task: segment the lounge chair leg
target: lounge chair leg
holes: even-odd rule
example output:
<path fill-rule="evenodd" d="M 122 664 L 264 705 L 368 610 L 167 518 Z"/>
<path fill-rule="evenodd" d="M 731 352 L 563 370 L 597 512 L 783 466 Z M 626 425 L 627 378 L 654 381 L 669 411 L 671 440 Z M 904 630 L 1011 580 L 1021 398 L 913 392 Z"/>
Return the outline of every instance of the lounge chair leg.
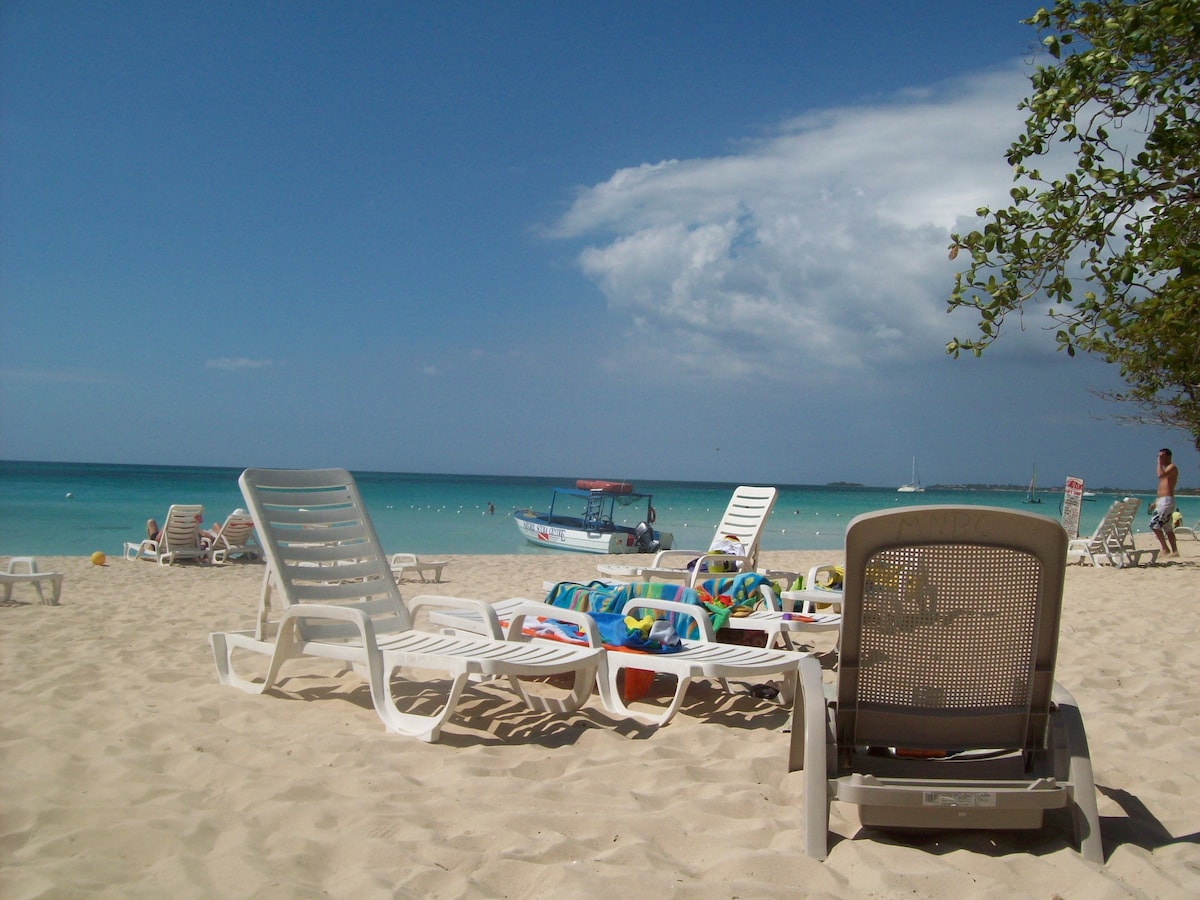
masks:
<path fill-rule="evenodd" d="M 825 860 L 828 852 L 828 825 L 830 809 L 826 769 L 829 749 L 827 745 L 828 720 L 820 665 L 812 657 L 801 661 L 797 678 L 799 683 L 794 695 L 791 736 L 788 763 L 789 771 L 803 770 L 803 821 L 805 853 L 814 859 Z"/>
<path fill-rule="evenodd" d="M 690 675 L 678 675 L 675 694 L 667 708 L 661 713 L 654 715 L 631 709 L 622 698 L 618 683 L 619 673 L 626 667 L 609 663 L 607 675 L 598 679 L 602 702 L 607 710 L 615 714 L 631 718 L 640 723 L 662 727 L 669 723 L 679 708 L 692 679 Z"/>
<path fill-rule="evenodd" d="M 558 698 L 529 694 L 519 676 L 509 676 L 509 681 L 512 688 L 522 699 L 528 708 L 536 712 L 557 713 L 571 713 L 581 708 L 586 702 L 591 693 L 596 677 L 593 672 L 576 671 L 574 675 L 574 681 L 571 693 L 565 697 Z"/>
<path fill-rule="evenodd" d="M 411 736 L 430 743 L 438 741 L 442 729 L 453 713 L 470 678 L 466 671 L 455 673 L 448 696 L 438 713 L 431 715 L 421 715 L 401 712 L 397 707 L 391 689 L 392 671 L 388 671 L 385 677 L 371 679 L 369 685 L 374 706 L 387 732 Z M 385 675 L 381 672 L 372 674 Z"/>
<path fill-rule="evenodd" d="M 280 635 L 279 641 L 273 643 L 256 640 L 248 633 L 225 633 L 215 632 L 208 636 L 218 674 L 219 683 L 238 688 L 248 693 L 262 694 L 274 683 L 283 661 L 287 658 L 294 639 L 291 633 Z M 232 662 L 232 654 L 235 649 L 243 649 L 268 655 L 272 658 L 263 682 L 248 681 L 237 674 Z M 294 630 L 285 628 L 288 633 Z"/>
<path fill-rule="evenodd" d="M 1082 856 L 1092 862 L 1103 865 L 1104 857 L 1093 773 L 1086 734 L 1078 707 L 1073 697 L 1061 686 L 1056 685 L 1054 695 L 1058 725 L 1062 729 L 1066 743 L 1065 751 L 1069 754 L 1067 778 L 1075 786 L 1071 812 L 1074 837 Z"/>

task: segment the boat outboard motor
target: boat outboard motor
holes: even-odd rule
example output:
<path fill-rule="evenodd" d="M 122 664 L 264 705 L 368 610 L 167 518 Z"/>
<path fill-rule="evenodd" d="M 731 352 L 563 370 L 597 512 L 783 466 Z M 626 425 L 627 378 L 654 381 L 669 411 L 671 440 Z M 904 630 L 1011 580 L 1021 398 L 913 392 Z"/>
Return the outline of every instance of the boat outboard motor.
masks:
<path fill-rule="evenodd" d="M 644 521 L 638 524 L 634 531 L 635 543 L 638 549 L 642 552 L 652 553 L 658 551 L 660 547 L 660 541 L 655 540 L 652 526 L 648 523 Z"/>

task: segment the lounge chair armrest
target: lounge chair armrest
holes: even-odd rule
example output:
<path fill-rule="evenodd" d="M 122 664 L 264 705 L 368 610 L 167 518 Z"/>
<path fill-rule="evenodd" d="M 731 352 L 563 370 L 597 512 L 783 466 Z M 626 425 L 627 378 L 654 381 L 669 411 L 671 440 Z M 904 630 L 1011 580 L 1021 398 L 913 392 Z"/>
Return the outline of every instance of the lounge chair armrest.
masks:
<path fill-rule="evenodd" d="M 650 598 L 631 598 L 625 604 L 622 610 L 623 615 L 629 615 L 630 611 L 636 609 L 649 609 L 688 616 L 694 620 L 700 632 L 700 641 L 715 642 L 715 636 L 708 613 L 701 607 L 695 605 L 666 600 Z"/>
<path fill-rule="evenodd" d="M 788 772 L 811 768 L 814 763 L 821 778 L 825 777 L 825 753 L 828 716 L 821 664 L 816 657 L 806 656 L 799 661 L 799 683 L 794 702 L 792 717 L 788 767 Z M 820 746 L 808 745 L 815 740 Z"/>
<path fill-rule="evenodd" d="M 303 603 L 283 609 L 278 624 L 278 629 L 281 633 L 292 619 L 329 619 L 347 622 L 356 626 L 362 638 L 364 646 L 369 652 L 377 652 L 377 646 L 374 625 L 370 618 L 362 609 L 332 605 Z"/>
<path fill-rule="evenodd" d="M 680 568 L 685 567 L 687 562 L 704 555 L 706 551 L 701 550 L 671 549 L 672 550 L 658 550 L 649 568 Z M 682 565 L 671 565 L 669 560 L 683 560 Z"/>
<path fill-rule="evenodd" d="M 768 610 L 777 612 L 782 611 L 782 606 L 779 598 L 769 583 L 765 583 L 759 586 L 759 591 L 762 595 L 764 607 Z"/>
<path fill-rule="evenodd" d="M 144 554 L 157 554 L 158 550 L 158 545 L 156 541 L 148 539 L 144 539 L 139 542 L 126 542 L 124 546 L 124 555 L 127 560 L 135 560 L 139 558 Z"/>
<path fill-rule="evenodd" d="M 522 633 L 526 617 L 551 619 L 573 624 L 581 629 L 590 647 L 602 647 L 602 642 L 596 622 L 588 613 L 576 610 L 558 607 L 536 601 L 519 598 L 513 598 L 522 600 L 520 604 L 511 610 L 508 630 L 505 636 L 507 640 L 527 641 L 533 638 Z"/>
<path fill-rule="evenodd" d="M 804 583 L 805 589 L 813 589 L 819 587 L 818 577 L 823 573 L 834 574 L 837 564 L 820 564 L 811 567 Z"/>
<path fill-rule="evenodd" d="M 415 614 L 421 609 L 427 607 L 447 607 L 468 610 L 476 613 L 482 617 L 488 629 L 487 634 L 494 638 L 503 639 L 503 632 L 499 618 L 493 605 L 485 601 L 477 599 L 434 595 L 421 595 L 405 601 L 411 613 Z"/>

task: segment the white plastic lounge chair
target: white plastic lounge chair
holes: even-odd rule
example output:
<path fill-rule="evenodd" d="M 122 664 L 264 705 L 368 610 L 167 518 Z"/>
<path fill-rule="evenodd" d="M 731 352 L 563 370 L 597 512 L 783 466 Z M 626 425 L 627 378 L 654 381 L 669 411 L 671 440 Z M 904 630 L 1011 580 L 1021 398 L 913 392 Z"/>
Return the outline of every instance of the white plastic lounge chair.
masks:
<path fill-rule="evenodd" d="M 1126 507 L 1118 517 L 1113 535 L 1114 540 L 1121 554 L 1121 566 L 1140 566 L 1143 557 L 1148 556 L 1151 564 L 1156 562 L 1160 551 L 1156 548 L 1137 548 L 1134 536 L 1133 527 L 1140 504 L 1140 500 L 1136 498 L 1125 498 Z"/>
<path fill-rule="evenodd" d="M 1175 535 L 1187 534 L 1191 536 L 1194 540 L 1198 540 L 1197 531 L 1200 527 L 1200 520 L 1199 520 L 1192 526 L 1180 525 L 1174 528 Z"/>
<path fill-rule="evenodd" d="M 1120 567 L 1139 564 L 1142 555 L 1150 555 L 1152 563 L 1157 559 L 1158 551 L 1153 549 L 1138 550 L 1134 544 L 1132 529 L 1141 500 L 1128 497 L 1114 501 L 1090 537 L 1069 540 L 1067 551 L 1068 560 L 1077 558 L 1081 564 L 1085 559 L 1094 566 L 1098 566 L 1100 558 L 1106 559 L 1111 566 Z"/>
<path fill-rule="evenodd" d="M 421 597 L 405 605 L 353 478 L 344 470 L 299 471 L 247 469 L 238 480 L 268 556 L 257 628 L 251 631 L 209 634 L 220 682 L 260 694 L 278 681 L 280 666 L 287 660 L 305 656 L 337 660 L 349 664 L 367 679 L 374 708 L 388 731 L 435 742 L 471 676 L 505 676 L 531 709 L 542 712 L 572 712 L 586 701 L 603 652 L 568 645 L 547 646 L 480 638 L 451 637 L 414 630 L 413 615 L 422 606 L 442 605 L 475 608 L 482 616 L 494 615 L 487 603 L 459 598 Z M 398 710 L 391 685 L 401 666 L 447 673 L 451 680 L 443 707 L 431 715 Z M 574 673 L 574 689 L 567 697 L 528 693 L 519 678 Z M 264 680 L 254 683 L 235 674 L 233 656 L 238 649 L 271 656 Z M 268 621 L 273 586 L 281 593 L 283 607 L 277 625 Z"/>
<path fill-rule="evenodd" d="M 635 595 L 624 603 L 622 614 L 635 614 L 639 619 L 646 613 L 683 614 L 696 623 L 700 639 L 682 641 L 683 650 L 667 654 L 640 653 L 617 650 L 607 652 L 606 661 L 597 674 L 597 681 L 603 703 L 609 711 L 649 724 L 661 726 L 667 724 L 679 709 L 691 681 L 701 677 L 718 679 L 729 690 L 728 680 L 778 676 L 783 683 L 781 694 L 782 702 L 790 702 L 794 692 L 794 677 L 798 659 L 805 654 L 783 650 L 767 649 L 717 642 L 708 615 L 701 606 Z M 458 609 L 433 611 L 430 620 L 454 633 L 506 634 L 510 640 L 531 639 L 521 633 L 523 623 L 530 617 L 568 622 L 578 626 L 591 647 L 603 646 L 595 625 L 586 612 L 518 598 L 493 603 L 495 618 L 479 616 L 477 612 Z M 627 668 L 671 675 L 677 679 L 673 698 L 667 707 L 633 711 L 621 698 L 617 685 L 617 673 Z M 634 592 L 648 588 L 644 582 L 633 582 Z M 757 630 L 785 630 L 778 623 Z"/>
<path fill-rule="evenodd" d="M 767 648 L 779 645 L 788 650 L 793 650 L 792 635 L 802 633 L 840 631 L 842 617 L 840 613 L 841 592 L 826 591 L 832 596 L 828 599 L 829 609 L 817 609 L 812 601 L 806 599 L 799 610 L 786 610 L 769 585 L 762 585 L 760 589 L 763 599 L 762 605 L 746 616 L 730 617 L 725 624 L 733 630 L 759 631 L 765 633 Z M 809 592 L 789 592 L 793 595 L 803 593 L 807 597 Z"/>
<path fill-rule="evenodd" d="M 832 610 L 818 610 L 810 608 L 785 613 L 773 591 L 765 584 L 761 589 L 762 605 L 743 617 L 730 617 L 724 624 L 734 630 L 764 632 L 768 649 L 777 645 L 786 650 L 794 650 L 791 638 L 792 634 L 835 631 L 840 628 L 841 614 Z M 492 606 L 501 628 L 495 631 L 486 619 L 473 610 L 467 609 L 438 610 L 430 614 L 430 621 L 452 633 L 459 631 L 496 636 L 505 634 L 518 606 L 532 602 L 521 597 L 494 602 Z M 551 591 L 557 582 L 543 582 L 543 590 Z M 623 582 L 607 581 L 606 585 L 619 588 Z M 836 601 L 840 608 L 840 591 Z M 548 615 L 544 609 L 539 615 Z M 644 582 L 632 582 L 636 585 Z"/>
<path fill-rule="evenodd" d="M 222 563 L 233 557 L 247 558 L 256 560 L 262 558 L 262 550 L 256 543 L 252 543 L 255 528 L 253 518 L 243 510 L 239 509 L 230 514 L 221 525 L 217 535 L 211 546 L 213 563 Z"/>
<path fill-rule="evenodd" d="M 13 587 L 18 584 L 32 584 L 42 605 L 59 605 L 63 575 L 59 573 L 46 573 L 39 570 L 36 559 L 32 557 L 14 557 L 9 560 L 6 572 L 0 574 L 0 586 L 3 590 L 3 602 L 7 603 L 11 602 Z M 50 591 L 50 598 L 48 601 L 43 589 L 43 583 L 48 583 Z M 22 566 L 26 569 L 23 573 L 17 570 Z"/>
<path fill-rule="evenodd" d="M 777 488 L 771 487 L 739 486 L 735 491 L 716 529 L 708 550 L 660 550 L 649 566 L 633 571 L 633 577 L 640 577 L 644 580 L 683 580 L 691 587 L 699 580 L 718 574 L 754 571 L 758 564 L 759 547 L 765 524 L 777 499 Z M 732 536 L 743 548 L 744 553 L 718 556 L 718 560 L 726 566 L 723 573 L 705 571 L 703 564 L 699 561 L 689 570 L 686 565 L 693 560 L 698 560 Z M 630 571 L 625 567 L 613 568 L 602 565 L 597 568 L 602 574 L 629 575 Z"/>
<path fill-rule="evenodd" d="M 793 718 L 789 771 L 803 770 L 805 850 L 819 860 L 827 855 L 829 808 L 832 800 L 858 804 L 863 826 L 890 829 L 1032 829 L 1042 827 L 1045 809 L 1068 808 L 1081 854 L 1089 860 L 1103 862 L 1095 789 L 1082 718 L 1071 695 L 1053 681 L 1066 560 L 1067 534 L 1056 521 L 1029 513 L 985 507 L 913 507 L 863 515 L 852 520 L 846 534 L 846 570 L 839 668 L 835 684 L 825 687 L 817 660 L 800 660 L 800 690 Z"/>
<path fill-rule="evenodd" d="M 844 566 L 833 564 L 822 564 L 811 567 L 802 590 L 785 590 L 780 593 L 784 609 L 793 608 L 799 603 L 799 612 L 810 613 L 826 610 L 840 611 L 843 593 L 841 583 L 844 572 Z"/>
<path fill-rule="evenodd" d="M 784 596 L 790 598 L 803 596 L 805 600 L 798 609 L 786 610 L 769 585 L 763 584 L 759 589 L 762 598 L 761 605 L 745 616 L 730 617 L 724 625 L 733 630 L 762 632 L 765 636 L 765 646 L 771 648 L 777 645 L 786 650 L 794 650 L 792 634 L 836 631 L 840 629 L 841 591 L 822 590 L 818 592 L 785 592 Z M 464 619 L 471 614 L 456 610 L 434 613 L 431 618 L 435 623 L 449 627 L 464 627 Z M 503 626 L 510 620 L 512 607 L 517 604 L 518 600 L 504 600 L 493 605 Z M 556 582 L 543 582 L 543 588 L 548 591 L 555 587 Z M 607 585 L 616 587 L 624 582 L 606 581 Z M 476 616 L 473 630 L 478 631 L 481 624 Z M 817 566 L 810 571 L 814 572 L 827 567 Z"/>
<path fill-rule="evenodd" d="M 669 653 L 639 653 L 617 650 L 605 651 L 605 660 L 597 674 L 597 683 L 603 704 L 609 711 L 643 723 L 660 727 L 667 725 L 679 709 L 692 681 L 699 678 L 717 679 L 728 690 L 728 679 L 759 679 L 776 676 L 781 682 L 779 701 L 785 705 L 791 703 L 795 693 L 798 663 L 809 654 L 788 651 L 719 643 L 715 639 L 708 616 L 701 607 L 673 601 L 635 597 L 626 602 L 621 614 L 640 618 L 647 612 L 687 616 L 695 622 L 700 632 L 699 640 L 682 640 L 680 651 Z M 672 676 L 676 679 L 674 694 L 666 707 L 641 706 L 632 709 L 623 697 L 617 676 L 629 670 L 639 670 Z M 591 647 L 603 647 L 597 626 L 588 614 L 524 600 L 514 611 L 508 629 L 509 640 L 531 639 L 522 633 L 526 619 L 533 616 L 570 622 L 579 626 Z"/>
<path fill-rule="evenodd" d="M 435 582 L 441 582 L 443 569 L 448 563 L 444 561 L 421 560 L 416 554 L 408 553 L 393 553 L 390 560 L 390 567 L 394 577 L 399 581 L 405 580 L 410 573 L 417 575 L 422 583 L 431 580 Z M 431 579 L 426 578 L 427 573 L 432 575 Z"/>
<path fill-rule="evenodd" d="M 149 538 L 136 542 L 127 542 L 124 546 L 124 555 L 127 560 L 145 559 L 155 561 L 162 565 L 171 565 L 178 560 L 189 559 L 203 560 L 207 557 L 208 549 L 202 542 L 201 535 L 204 507 L 200 505 L 171 505 L 163 523 L 157 540 Z"/>

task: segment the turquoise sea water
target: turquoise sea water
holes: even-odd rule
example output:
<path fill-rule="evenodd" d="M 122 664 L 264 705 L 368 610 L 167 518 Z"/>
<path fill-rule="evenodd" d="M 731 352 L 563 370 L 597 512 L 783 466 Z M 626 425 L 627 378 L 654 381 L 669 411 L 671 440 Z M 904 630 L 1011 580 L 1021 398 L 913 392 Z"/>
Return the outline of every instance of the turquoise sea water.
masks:
<path fill-rule="evenodd" d="M 125 542 L 142 538 L 147 517 L 161 520 L 172 503 L 203 503 L 206 524 L 217 522 L 243 503 L 237 483 L 239 469 L 20 462 L 0 462 L 0 555 L 86 555 L 98 549 L 115 558 Z M 518 534 L 510 513 L 514 508 L 546 509 L 553 486 L 573 485 L 574 477 L 541 478 L 372 473 L 354 473 L 386 550 L 434 554 L 563 553 L 527 544 Z M 922 494 L 897 494 L 894 487 L 874 488 L 779 485 L 780 495 L 763 541 L 763 550 L 839 549 L 847 522 L 859 513 L 908 505 L 959 503 L 1008 507 L 1058 517 L 1061 494 L 1044 494 L 1041 505 L 1024 505 L 1024 492 L 989 490 L 928 490 Z M 735 485 L 730 483 L 636 482 L 636 490 L 654 495 L 658 529 L 673 532 L 676 547 L 706 548 Z M 1083 505 L 1080 532 L 1090 534 L 1114 497 L 1101 496 Z M 1200 517 L 1200 498 L 1184 497 L 1178 503 L 1189 524 Z M 1139 515 L 1137 531 L 1147 531 L 1148 516 Z M 487 514 L 488 503 L 494 504 L 495 514 Z M 582 477 L 606 477 L 587 472 Z"/>

